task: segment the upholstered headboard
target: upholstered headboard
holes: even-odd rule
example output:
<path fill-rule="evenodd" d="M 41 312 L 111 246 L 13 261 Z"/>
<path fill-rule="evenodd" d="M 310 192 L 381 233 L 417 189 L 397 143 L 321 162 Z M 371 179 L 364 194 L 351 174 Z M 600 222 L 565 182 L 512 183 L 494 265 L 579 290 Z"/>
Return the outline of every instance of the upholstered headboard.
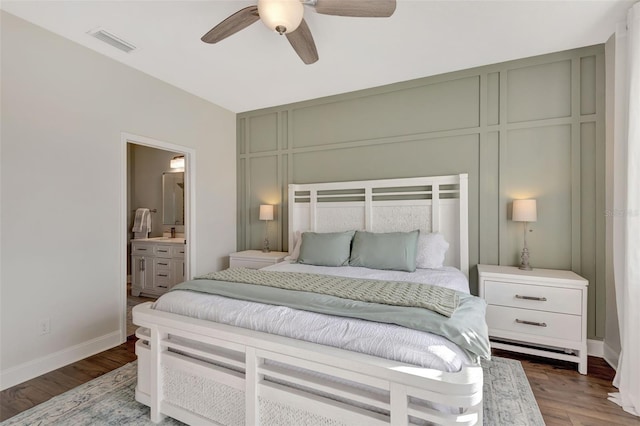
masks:
<path fill-rule="evenodd" d="M 289 248 L 294 248 L 295 231 L 332 232 L 351 230 L 363 230 L 375 232 L 411 231 L 417 229 L 428 232 L 441 232 L 450 244 L 445 260 L 445 265 L 457 267 L 468 276 L 469 263 L 468 254 L 468 174 L 457 175 L 361 181 L 304 184 L 289 184 Z"/>

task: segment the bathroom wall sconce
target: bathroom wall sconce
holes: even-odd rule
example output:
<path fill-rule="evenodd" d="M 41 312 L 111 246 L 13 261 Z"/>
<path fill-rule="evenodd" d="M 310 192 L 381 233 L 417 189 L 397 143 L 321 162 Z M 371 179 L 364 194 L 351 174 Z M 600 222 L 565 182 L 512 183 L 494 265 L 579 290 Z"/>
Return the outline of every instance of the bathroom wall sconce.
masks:
<path fill-rule="evenodd" d="M 260 205 L 259 216 L 259 220 L 265 221 L 265 231 L 262 252 L 268 253 L 270 251 L 268 235 L 268 226 L 270 221 L 274 219 L 274 205 Z"/>
<path fill-rule="evenodd" d="M 173 169 L 184 169 L 185 165 L 185 159 L 184 155 L 179 155 L 181 156 L 176 156 L 171 159 L 170 163 L 170 167 Z"/>
<path fill-rule="evenodd" d="M 512 221 L 523 222 L 524 228 L 524 247 L 521 254 L 521 264 L 519 265 L 519 269 L 524 270 L 532 270 L 532 268 L 529 264 L 529 253 L 526 236 L 527 232 L 527 226 L 529 222 L 537 222 L 537 204 L 535 199 L 527 199 L 523 200 L 513 200 Z"/>

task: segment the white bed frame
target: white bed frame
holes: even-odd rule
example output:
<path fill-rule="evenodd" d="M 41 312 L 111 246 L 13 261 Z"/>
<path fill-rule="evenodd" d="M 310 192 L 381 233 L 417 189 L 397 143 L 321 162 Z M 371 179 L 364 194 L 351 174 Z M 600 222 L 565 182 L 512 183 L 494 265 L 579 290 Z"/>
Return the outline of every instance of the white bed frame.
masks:
<path fill-rule="evenodd" d="M 133 308 L 133 321 L 140 327 L 137 331 L 138 380 L 136 390 L 136 400 L 150 407 L 151 420 L 159 423 L 166 415 L 193 425 L 388 425 L 407 425 L 412 418 L 443 425 L 467 425 L 482 424 L 482 370 L 480 366 L 469 366 L 456 373 L 447 373 L 326 346 L 153 310 L 149 302 Z M 289 248 L 293 247 L 295 231 L 335 231 L 349 229 L 363 229 L 380 232 L 420 229 L 443 233 L 451 245 L 446 262 L 468 273 L 468 239 L 467 174 L 449 176 L 289 186 Z M 417 401 L 426 401 L 438 410 Z"/>

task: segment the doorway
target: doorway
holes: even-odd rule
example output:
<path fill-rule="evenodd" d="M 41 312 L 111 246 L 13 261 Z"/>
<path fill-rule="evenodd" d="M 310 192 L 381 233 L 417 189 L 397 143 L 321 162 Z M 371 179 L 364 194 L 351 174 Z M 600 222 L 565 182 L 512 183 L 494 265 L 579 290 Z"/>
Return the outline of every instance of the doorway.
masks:
<path fill-rule="evenodd" d="M 189 279 L 193 270 L 193 245 L 194 225 L 192 204 L 194 183 L 193 166 L 195 153 L 191 149 L 181 146 L 130 134 L 122 134 L 123 166 L 122 240 L 121 247 L 122 271 L 121 277 L 122 293 L 121 341 L 126 341 L 127 337 L 136 331 L 132 323 L 131 308 L 139 303 L 153 300 L 165 290 L 178 282 Z M 175 258 L 155 259 L 152 254 L 160 249 L 168 248 Z M 156 270 L 168 264 L 167 271 Z M 137 255 L 142 250 L 149 254 L 144 256 Z M 159 280 L 171 281 L 160 283 Z"/>

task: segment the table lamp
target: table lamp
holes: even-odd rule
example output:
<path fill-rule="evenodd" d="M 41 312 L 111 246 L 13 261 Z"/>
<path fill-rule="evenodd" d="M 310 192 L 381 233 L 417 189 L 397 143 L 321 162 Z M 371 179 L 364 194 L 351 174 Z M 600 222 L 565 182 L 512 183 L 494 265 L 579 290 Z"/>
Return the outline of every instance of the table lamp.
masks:
<path fill-rule="evenodd" d="M 265 221 L 265 230 L 263 246 L 262 252 L 268 253 L 270 250 L 268 236 L 268 227 L 269 221 L 273 220 L 274 216 L 274 205 L 260 205 L 259 216 L 259 220 Z"/>
<path fill-rule="evenodd" d="M 528 223 L 537 221 L 537 208 L 535 199 L 526 199 L 522 200 L 513 200 L 512 221 L 523 222 L 524 236 L 524 247 L 521 254 L 521 264 L 519 265 L 519 269 L 524 270 L 532 270 L 532 268 L 529 264 L 529 253 L 526 236 Z"/>

